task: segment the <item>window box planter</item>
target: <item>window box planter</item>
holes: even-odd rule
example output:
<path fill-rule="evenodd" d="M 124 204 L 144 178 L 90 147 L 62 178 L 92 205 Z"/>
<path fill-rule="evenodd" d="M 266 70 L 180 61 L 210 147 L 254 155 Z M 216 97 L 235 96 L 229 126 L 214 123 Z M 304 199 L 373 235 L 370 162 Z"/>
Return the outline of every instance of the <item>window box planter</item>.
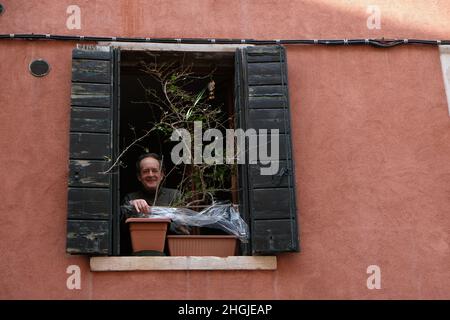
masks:
<path fill-rule="evenodd" d="M 167 230 L 168 226 L 171 221 L 169 218 L 151 218 L 128 218 L 126 222 L 129 226 L 131 236 L 132 248 L 134 254 L 145 253 L 159 253 L 163 254 Z"/>
<path fill-rule="evenodd" d="M 169 253 L 172 256 L 216 256 L 221 257 L 234 256 L 236 253 L 237 243 L 238 237 L 231 235 L 167 235 Z"/>

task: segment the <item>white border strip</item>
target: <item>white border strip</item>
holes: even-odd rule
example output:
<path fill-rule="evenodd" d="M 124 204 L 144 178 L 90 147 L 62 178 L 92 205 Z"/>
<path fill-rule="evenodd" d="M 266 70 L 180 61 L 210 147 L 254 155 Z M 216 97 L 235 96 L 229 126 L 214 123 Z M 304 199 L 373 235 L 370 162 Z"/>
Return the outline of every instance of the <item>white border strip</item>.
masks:
<path fill-rule="evenodd" d="M 90 257 L 90 267 L 91 271 L 135 271 L 158 270 L 277 270 L 277 256 L 251 256 L 207 257 L 194 256 L 166 257 L 154 256 L 156 257 L 131 257 L 128 256 L 124 257 Z"/>
<path fill-rule="evenodd" d="M 447 104 L 449 115 L 450 117 L 450 46 L 448 45 L 440 45 L 439 48 L 441 65 L 444 83 L 447 100 Z"/>
<path fill-rule="evenodd" d="M 254 45 L 246 44 L 180 44 L 152 43 L 144 43 L 122 42 L 99 42 L 98 44 L 102 46 L 110 46 L 115 48 L 119 48 L 123 50 L 138 50 L 161 51 L 183 51 L 206 52 L 234 52 L 238 48 L 248 47 Z"/>

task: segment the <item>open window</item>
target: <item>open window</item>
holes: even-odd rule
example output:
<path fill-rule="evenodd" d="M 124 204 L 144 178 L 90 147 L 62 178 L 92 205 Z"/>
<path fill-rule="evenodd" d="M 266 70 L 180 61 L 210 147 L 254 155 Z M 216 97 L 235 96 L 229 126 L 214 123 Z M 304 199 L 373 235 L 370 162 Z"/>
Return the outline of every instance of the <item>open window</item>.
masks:
<path fill-rule="evenodd" d="M 192 202 L 199 201 L 189 207 L 198 212 L 208 205 L 200 201 L 201 193 L 196 179 L 200 170 L 196 170 L 197 175 L 191 170 L 193 166 L 184 164 L 174 165 L 171 154 L 175 146 L 180 143 L 169 139 L 171 131 L 164 131 L 169 126 L 159 127 L 166 123 L 188 128 L 193 139 L 192 123 L 202 124 L 202 132 L 211 127 L 221 131 L 225 137 L 225 130 L 234 128 L 234 52 L 153 51 L 120 51 L 120 81 L 119 150 L 129 148 L 120 161 L 127 166 L 121 166 L 119 171 L 120 181 L 119 189 L 121 200 L 128 193 L 141 189 L 136 177 L 135 161 L 141 154 L 149 152 L 161 155 L 163 160 L 165 175 L 160 187 L 182 190 L 183 196 L 192 198 L 177 204 L 183 206 Z M 202 178 L 210 191 L 214 189 L 215 200 L 227 200 L 238 205 L 236 174 L 232 174 L 231 164 L 212 165 Z M 120 255 L 131 254 L 131 245 L 128 226 L 122 224 L 120 235 Z M 196 227 L 191 229 L 191 234 L 226 234 L 219 229 L 201 228 Z M 198 115 L 210 115 L 199 121 Z M 203 161 L 200 169 L 208 169 Z M 179 122 L 189 116 L 183 124 Z"/>
<path fill-rule="evenodd" d="M 271 150 L 272 139 L 267 141 L 260 136 L 261 130 L 278 130 L 279 153 L 273 174 L 261 174 L 262 170 L 268 164 L 259 162 L 239 164 L 236 177 L 229 176 L 231 189 L 238 190 L 227 195 L 234 203 L 239 202 L 240 213 L 250 228 L 250 242 L 241 248 L 244 255 L 271 254 L 299 250 L 293 164 L 290 134 L 290 120 L 285 49 L 281 46 L 237 48 L 235 52 L 205 52 L 157 51 L 149 53 L 142 51 L 128 51 L 106 47 L 78 48 L 73 51 L 70 144 L 67 239 L 67 252 L 75 254 L 108 255 L 122 255 L 126 250 L 119 218 L 120 199 L 127 193 L 137 188 L 134 160 L 145 150 L 162 154 L 165 159 L 170 159 L 170 144 L 162 142 L 157 135 L 150 135 L 135 148 L 130 149 L 121 161 L 126 164 L 118 170 L 108 171 L 126 145 L 142 133 L 148 118 L 158 120 L 158 111 L 147 104 L 144 87 L 153 87 L 152 80 L 142 72 L 142 62 L 155 60 L 161 63 L 183 63 L 190 66 L 199 79 L 191 85 L 201 88 L 207 84 L 212 73 L 215 84 L 215 98 L 231 121 L 227 124 L 228 128 L 254 129 L 256 140 L 246 137 L 248 141 L 266 141 L 268 150 Z M 175 173 L 164 183 L 169 187 L 175 187 L 178 180 Z M 170 170 L 170 161 L 165 161 L 166 170 Z"/>

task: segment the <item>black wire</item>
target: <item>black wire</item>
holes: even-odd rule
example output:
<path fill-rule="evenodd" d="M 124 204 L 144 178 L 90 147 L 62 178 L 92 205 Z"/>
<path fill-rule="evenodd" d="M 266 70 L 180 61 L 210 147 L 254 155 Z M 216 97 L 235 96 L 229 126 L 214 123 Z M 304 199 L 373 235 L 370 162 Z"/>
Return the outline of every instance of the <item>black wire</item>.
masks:
<path fill-rule="evenodd" d="M 134 42 L 157 43 L 203 44 L 243 44 L 266 45 L 324 45 L 328 46 L 351 45 L 369 45 L 381 48 L 388 48 L 400 45 L 450 45 L 450 40 L 434 40 L 412 39 L 321 39 L 314 40 L 308 39 L 259 40 L 253 39 L 229 39 L 223 38 L 219 39 L 203 38 L 152 38 L 130 37 L 111 37 L 89 36 L 63 35 L 37 34 L 0 34 L 0 39 L 6 39 L 13 40 L 17 39 L 26 40 L 48 40 L 71 41 L 93 41 L 97 42 L 101 41 L 110 42 Z"/>

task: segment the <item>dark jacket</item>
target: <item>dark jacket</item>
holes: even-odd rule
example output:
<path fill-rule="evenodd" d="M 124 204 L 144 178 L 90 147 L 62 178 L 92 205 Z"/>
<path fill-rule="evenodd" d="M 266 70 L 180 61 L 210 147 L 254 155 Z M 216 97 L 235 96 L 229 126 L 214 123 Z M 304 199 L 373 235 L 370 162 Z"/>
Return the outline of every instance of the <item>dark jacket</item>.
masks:
<path fill-rule="evenodd" d="M 130 200 L 140 199 L 144 199 L 151 206 L 170 206 L 174 204 L 177 199 L 182 195 L 178 190 L 174 189 L 167 188 L 161 187 L 158 192 L 158 196 L 154 204 L 155 193 L 150 193 L 144 190 L 140 190 L 135 192 L 129 193 L 123 199 L 121 208 L 122 218 L 126 219 L 126 218 L 134 216 L 136 217 L 142 215 L 135 211 L 134 207 L 130 205 Z"/>
<path fill-rule="evenodd" d="M 179 191 L 175 189 L 165 188 L 159 188 L 158 196 L 154 204 L 155 193 L 151 193 L 141 190 L 135 192 L 129 193 L 125 196 L 123 200 L 123 204 L 129 204 L 129 201 L 137 199 L 142 199 L 146 200 L 149 205 L 162 206 L 169 206 L 173 204 L 180 195 Z"/>

